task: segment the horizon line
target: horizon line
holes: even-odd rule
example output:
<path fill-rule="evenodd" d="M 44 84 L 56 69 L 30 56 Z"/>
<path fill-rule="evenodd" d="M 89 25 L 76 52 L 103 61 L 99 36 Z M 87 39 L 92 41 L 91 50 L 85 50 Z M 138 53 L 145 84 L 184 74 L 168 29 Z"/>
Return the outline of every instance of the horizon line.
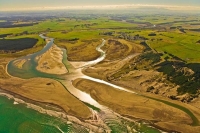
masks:
<path fill-rule="evenodd" d="M 71 10 L 75 9 L 78 10 L 85 9 L 83 10 L 89 9 L 87 10 L 96 9 L 96 10 L 103 9 L 126 9 L 135 8 L 135 9 L 143 7 L 151 7 L 159 9 L 160 8 L 171 10 L 178 10 L 195 11 L 200 10 L 200 6 L 186 6 L 170 5 L 159 5 L 143 4 L 122 4 L 120 5 L 92 5 L 76 6 L 55 6 L 37 7 L 21 8 L 6 8 L 0 9 L 0 11 L 33 11 L 40 10 L 38 11 L 53 10 Z"/>

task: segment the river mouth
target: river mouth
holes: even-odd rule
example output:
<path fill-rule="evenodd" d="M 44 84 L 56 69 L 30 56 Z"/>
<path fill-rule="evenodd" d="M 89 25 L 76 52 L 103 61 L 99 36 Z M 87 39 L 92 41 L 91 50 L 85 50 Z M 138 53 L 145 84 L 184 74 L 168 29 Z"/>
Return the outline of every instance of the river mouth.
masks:
<path fill-rule="evenodd" d="M 97 63 L 102 61 L 105 57 L 106 55 L 104 51 L 100 48 L 105 44 L 105 40 L 102 40 L 102 44 L 97 47 L 96 50 L 100 52 L 101 52 L 101 56 L 97 59 L 93 61 L 87 62 L 82 62 L 76 67 L 72 66 L 74 65 L 72 64 L 76 62 L 71 62 L 67 61 L 67 57 L 66 50 L 62 49 L 63 53 L 63 59 L 62 61 L 66 68 L 67 68 L 68 72 L 67 74 L 58 75 L 56 74 L 50 74 L 43 72 L 37 70 L 36 68 L 38 64 L 38 62 L 37 57 L 45 53 L 48 49 L 52 47 L 53 43 L 53 39 L 48 39 L 50 40 L 44 48 L 44 49 L 34 54 L 23 57 L 12 61 L 8 64 L 7 69 L 8 73 L 13 76 L 16 77 L 27 79 L 38 77 L 50 78 L 59 81 L 66 89 L 66 91 L 68 91 L 77 98 L 81 101 L 87 103 L 90 108 L 92 108 L 92 106 L 97 109 L 95 112 L 108 127 L 107 132 L 109 128 L 111 132 L 119 132 L 119 133 L 128 131 L 127 127 L 132 127 L 131 130 L 134 130 L 138 132 L 151 132 L 155 133 L 157 132 L 161 132 L 160 130 L 150 126 L 150 125 L 144 122 L 130 121 L 126 119 L 125 119 L 118 114 L 114 112 L 107 107 L 100 104 L 95 100 L 88 94 L 76 88 L 72 85 L 72 81 L 78 78 L 82 78 L 105 84 L 112 87 L 131 93 L 135 93 L 122 87 L 117 86 L 104 81 L 87 76 L 86 76 L 82 73 L 82 69 L 89 67 Z M 16 67 L 15 62 L 18 60 L 22 60 L 22 68 Z M 42 38 L 47 39 L 49 38 L 42 36 L 41 35 Z M 27 61 L 23 64 L 23 60 Z M 97 111 L 99 108 L 99 112 Z"/>

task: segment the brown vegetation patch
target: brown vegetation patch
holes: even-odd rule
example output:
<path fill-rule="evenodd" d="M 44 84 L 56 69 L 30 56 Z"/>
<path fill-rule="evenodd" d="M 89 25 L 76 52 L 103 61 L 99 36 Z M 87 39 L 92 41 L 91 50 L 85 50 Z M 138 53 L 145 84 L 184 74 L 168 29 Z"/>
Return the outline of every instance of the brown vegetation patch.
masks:
<path fill-rule="evenodd" d="M 8 62 L 12 60 L 12 58 L 0 58 L 0 78 L 5 79 L 6 79 L 10 78 L 8 74 L 6 72 L 7 67 L 6 69 L 6 67 Z"/>
<path fill-rule="evenodd" d="M 134 53 L 138 53 L 142 52 L 143 48 L 141 45 L 136 44 L 132 42 L 127 41 L 122 39 L 114 40 L 116 39 L 109 39 L 106 44 L 103 48 L 106 52 L 106 59 L 111 60 L 119 59 L 124 58 L 129 55 Z"/>
<path fill-rule="evenodd" d="M 192 121 L 190 117 L 184 112 L 176 108 L 172 107 L 160 102 L 138 95 L 119 90 L 109 86 L 100 83 L 96 83 L 96 82 L 84 79 L 75 79 L 77 80 L 73 81 L 73 85 L 79 89 L 89 94 L 96 100 L 101 104 L 107 106 L 116 112 L 127 116 L 149 120 L 157 121 L 157 122 L 161 123 L 165 123 L 173 125 L 174 128 L 170 128 L 166 126 L 164 124 L 160 127 L 166 128 L 171 130 L 180 129 L 176 126 L 180 124 L 185 125 L 190 125 Z M 183 130 L 182 126 L 181 130 Z"/>
<path fill-rule="evenodd" d="M 71 61 L 89 61 L 94 60 L 100 56 L 100 54 L 97 50 L 96 52 L 96 47 L 102 43 L 101 40 L 89 40 L 75 41 L 71 42 L 63 40 L 59 40 L 61 41 L 56 42 L 57 45 L 65 48 L 66 49 L 67 49 L 68 60 Z"/>
<path fill-rule="evenodd" d="M 14 93 L 26 98 L 30 99 L 34 101 L 56 105 L 62 108 L 67 114 L 75 116 L 84 119 L 88 119 L 91 115 L 91 113 L 88 107 L 73 96 L 58 82 L 54 80 L 50 79 L 40 78 L 36 78 L 24 80 L 16 78 L 12 78 L 8 80 L 6 80 L 0 79 L 0 88 L 7 91 Z"/>

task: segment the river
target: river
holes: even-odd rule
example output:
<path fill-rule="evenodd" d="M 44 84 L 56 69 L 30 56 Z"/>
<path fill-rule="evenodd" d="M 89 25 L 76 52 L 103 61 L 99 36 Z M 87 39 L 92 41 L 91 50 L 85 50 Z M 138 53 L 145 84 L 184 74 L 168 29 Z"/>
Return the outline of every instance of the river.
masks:
<path fill-rule="evenodd" d="M 74 68 L 68 60 L 67 62 L 67 57 L 66 50 L 62 49 L 64 53 L 63 62 L 67 68 L 69 73 L 68 74 L 60 75 L 49 74 L 38 71 L 36 68 L 38 64 L 37 61 L 37 57 L 41 55 L 47 51 L 53 44 L 53 38 L 49 38 L 42 35 L 39 36 L 44 39 L 48 39 L 49 41 L 44 48 L 40 51 L 36 53 L 19 58 L 12 61 L 8 63 L 7 69 L 8 73 L 12 76 L 21 78 L 25 79 L 29 78 L 38 77 L 51 78 L 56 80 L 63 84 L 69 92 L 82 101 L 98 108 L 102 111 L 100 112 L 96 112 L 105 124 L 108 126 L 109 130 L 106 132 L 119 133 L 128 132 L 129 129 L 139 132 L 154 133 L 158 133 L 162 131 L 150 126 L 146 123 L 129 120 L 125 118 L 114 112 L 107 107 L 100 104 L 96 101 L 88 94 L 77 89 L 72 85 L 72 81 L 78 78 L 83 78 L 91 80 L 97 82 L 105 84 L 130 93 L 135 93 L 135 92 L 128 90 L 124 88 L 107 82 L 102 80 L 97 79 L 87 76 L 82 73 L 82 68 L 89 67 L 102 61 L 106 56 L 105 52 L 100 48 L 107 42 L 104 40 L 102 40 L 102 43 L 95 49 L 101 53 L 100 57 L 93 61 L 86 62 L 82 62 L 80 67 Z M 50 122 L 59 119 L 57 118 L 48 116 L 40 113 L 31 109 L 26 110 L 26 106 L 22 105 L 8 104 L 12 110 L 17 110 L 26 117 L 25 121 L 29 120 L 31 124 L 35 124 L 35 122 L 39 124 L 35 126 L 36 130 L 41 124 L 38 119 L 33 120 L 26 116 L 38 114 L 38 118 L 44 115 Z M 54 124 L 57 126 L 53 126 L 46 121 L 46 124 L 42 124 L 45 128 L 50 128 L 53 133 L 53 128 L 56 128 L 55 132 L 66 132 L 74 130 L 75 132 L 75 127 L 82 130 L 80 132 L 88 132 L 81 127 L 76 125 L 66 124 L 63 120 L 63 125 L 59 127 L 60 123 Z M 26 60 L 21 69 L 18 68 L 14 63 L 19 60 Z M 11 119 L 12 115 L 8 115 L 5 119 L 5 124 L 7 119 Z M 4 99 L 5 102 L 11 103 L 14 101 Z M 18 128 L 19 124 L 14 124 L 17 126 L 14 128 Z M 21 106 L 22 110 L 17 107 Z M 72 126 L 74 128 L 68 128 Z M 5 112 L 4 113 L 0 115 L 3 115 Z M 52 122 L 55 123 L 57 122 Z"/>

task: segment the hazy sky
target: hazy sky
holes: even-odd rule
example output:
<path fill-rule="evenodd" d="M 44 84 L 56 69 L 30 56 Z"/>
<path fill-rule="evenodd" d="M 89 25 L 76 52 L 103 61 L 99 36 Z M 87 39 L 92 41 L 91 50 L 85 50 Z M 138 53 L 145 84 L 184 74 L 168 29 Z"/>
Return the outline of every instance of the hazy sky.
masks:
<path fill-rule="evenodd" d="M 34 7 L 49 7 L 68 6 L 77 6 L 94 5 L 111 5 L 130 4 L 144 4 L 163 5 L 168 5 L 187 6 L 200 6 L 200 0 L 0 0 L 0 10 L 5 9 L 16 9 Z"/>

